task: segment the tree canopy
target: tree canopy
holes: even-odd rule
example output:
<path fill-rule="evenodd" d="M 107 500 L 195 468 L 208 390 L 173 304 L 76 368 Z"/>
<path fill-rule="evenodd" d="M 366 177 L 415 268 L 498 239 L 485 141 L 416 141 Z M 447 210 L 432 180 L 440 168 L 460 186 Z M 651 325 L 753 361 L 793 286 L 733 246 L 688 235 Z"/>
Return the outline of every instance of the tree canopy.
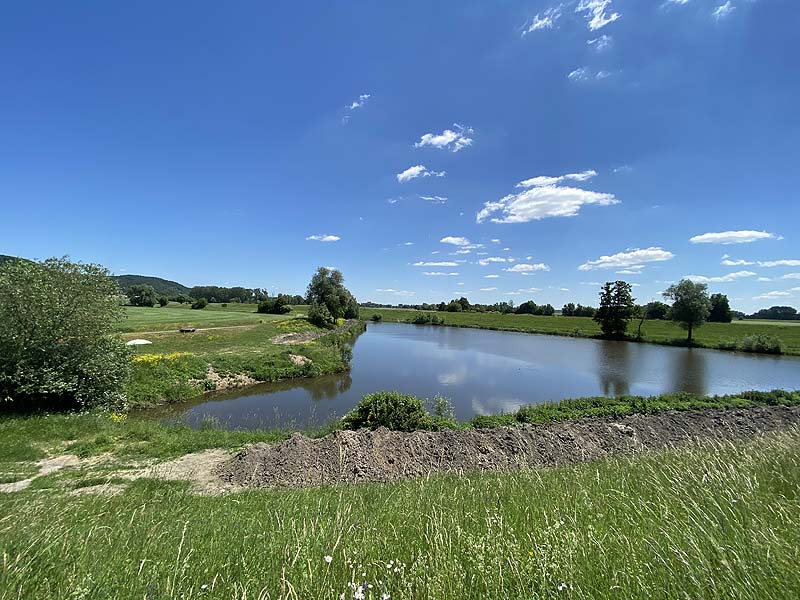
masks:
<path fill-rule="evenodd" d="M 344 278 L 339 270 L 319 267 L 309 283 L 307 290 L 307 301 L 311 304 L 324 305 L 333 320 L 340 318 L 358 318 L 358 304 L 356 299 L 344 286 Z"/>
<path fill-rule="evenodd" d="M 622 281 L 606 282 L 600 291 L 600 305 L 593 318 L 599 324 L 604 335 L 610 337 L 622 337 L 626 333 L 628 322 L 634 315 L 635 307 L 631 284 Z"/>
<path fill-rule="evenodd" d="M 730 307 L 729 301 L 726 295 L 718 293 L 710 295 L 710 304 L 711 306 L 708 321 L 711 322 L 730 323 L 734 317 Z"/>
<path fill-rule="evenodd" d="M 42 262 L 19 261 L 8 263 L 0 269 L 0 401 L 10 401 L 27 408 L 43 406 L 111 404 L 123 400 L 121 389 L 129 369 L 128 350 L 120 339 L 112 335 L 114 322 L 125 315 L 119 301 L 120 290 L 105 268 L 94 264 L 73 263 L 66 258 L 52 258 Z"/>
<path fill-rule="evenodd" d="M 694 282 L 688 279 L 684 279 L 679 282 L 670 286 L 662 295 L 672 301 L 671 313 L 672 319 L 680 324 L 687 332 L 687 342 L 691 344 L 692 340 L 693 329 L 700 326 L 708 319 L 711 309 L 711 303 L 707 291 L 707 285 Z"/>

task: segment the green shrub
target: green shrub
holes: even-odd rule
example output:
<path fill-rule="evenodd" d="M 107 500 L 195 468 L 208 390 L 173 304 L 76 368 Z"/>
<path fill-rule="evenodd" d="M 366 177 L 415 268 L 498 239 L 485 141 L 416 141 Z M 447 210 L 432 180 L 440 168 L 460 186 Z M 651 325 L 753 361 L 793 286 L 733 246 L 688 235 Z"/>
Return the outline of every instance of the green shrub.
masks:
<path fill-rule="evenodd" d="M 412 318 L 408 321 L 412 324 L 422 324 L 441 325 L 445 324 L 444 318 L 439 316 L 435 314 L 425 313 L 419 313 Z"/>
<path fill-rule="evenodd" d="M 258 313 L 269 314 L 287 314 L 291 312 L 291 308 L 283 297 L 281 296 L 274 298 L 268 298 L 258 303 L 257 311 Z"/>
<path fill-rule="evenodd" d="M 165 296 L 160 296 L 158 300 L 159 305 L 162 307 L 166 306 L 169 302 L 169 299 Z"/>
<path fill-rule="evenodd" d="M 200 298 L 198 299 L 192 303 L 191 308 L 196 310 L 203 309 L 208 305 L 208 302 L 206 298 Z"/>
<path fill-rule="evenodd" d="M 371 320 L 374 322 L 381 322 L 383 319 L 383 315 L 378 313 L 374 313 L 371 317 Z"/>
<path fill-rule="evenodd" d="M 330 312 L 325 304 L 312 303 L 308 312 L 308 320 L 313 324 L 319 327 L 329 328 L 333 325 L 334 320 Z"/>
<path fill-rule="evenodd" d="M 422 400 L 414 396 L 393 391 L 389 392 L 385 391 L 365 395 L 355 408 L 343 418 L 342 424 L 345 429 L 358 429 L 365 428 L 374 429 L 381 427 L 401 431 L 428 430 L 432 424 L 430 415 L 426 411 Z"/>
<path fill-rule="evenodd" d="M 783 354 L 783 342 L 777 337 L 764 334 L 755 334 L 744 337 L 738 344 L 738 349 L 748 352 L 771 354 Z"/>

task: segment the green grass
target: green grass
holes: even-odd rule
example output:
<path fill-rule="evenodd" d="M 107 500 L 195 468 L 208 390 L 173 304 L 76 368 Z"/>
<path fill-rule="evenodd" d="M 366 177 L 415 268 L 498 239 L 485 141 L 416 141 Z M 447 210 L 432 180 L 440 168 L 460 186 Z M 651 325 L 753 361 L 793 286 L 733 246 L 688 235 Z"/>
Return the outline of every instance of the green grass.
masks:
<path fill-rule="evenodd" d="M 292 491 L 259 490 L 224 496 L 195 496 L 182 484 L 140 480 L 116 497 L 70 496 L 69 489 L 96 481 L 86 475 L 63 487 L 55 477 L 24 492 L 0 495 L 0 599 L 167 598 L 353 598 L 352 582 L 373 584 L 365 597 L 378 599 L 384 590 L 393 599 L 577 598 L 623 598 L 794 599 L 800 594 L 800 431 L 796 430 L 737 443 L 719 442 L 677 450 L 598 461 L 573 467 L 495 475 L 441 476 L 395 484 L 327 487 Z"/>
<path fill-rule="evenodd" d="M 205 327 L 219 327 L 254 324 L 291 318 L 296 315 L 270 315 L 256 313 L 256 304 L 228 304 L 227 308 L 219 304 L 210 304 L 203 310 L 192 310 L 189 304 L 180 305 L 174 302 L 164 307 L 125 307 L 126 317 L 116 325 L 119 332 L 132 332 L 176 330 L 184 326 Z"/>
<path fill-rule="evenodd" d="M 130 406 L 149 406 L 188 399 L 214 387 L 213 381 L 207 379 L 209 366 L 222 376 L 242 375 L 257 381 L 269 382 L 298 377 L 316 376 L 346 371 L 349 367 L 349 350 L 344 341 L 346 336 L 332 334 L 308 343 L 289 345 L 272 344 L 270 340 L 279 334 L 322 331 L 304 319 L 289 317 L 266 318 L 264 323 L 225 329 L 215 329 L 182 334 L 174 330 L 147 334 L 145 338 L 153 344 L 137 347 L 132 375 L 126 386 L 126 393 Z M 299 366 L 291 361 L 291 355 L 305 356 L 312 362 Z M 151 361 L 146 359 L 148 354 L 164 356 L 180 352 L 178 357 Z M 141 333 L 123 334 L 123 339 L 142 337 Z M 363 330 L 357 327 L 354 334 Z"/>
<path fill-rule="evenodd" d="M 531 315 L 504 315 L 497 313 L 457 313 L 438 312 L 432 313 L 443 317 L 447 326 L 464 327 L 583 337 L 595 337 L 601 334 L 598 324 L 588 317 L 539 316 Z M 761 334 L 781 338 L 786 354 L 800 354 L 800 328 L 793 322 L 785 322 L 740 321 L 732 323 L 707 323 L 694 331 L 695 345 L 710 348 L 728 349 L 746 336 Z M 687 333 L 674 322 L 653 320 L 644 322 L 642 329 L 642 341 L 663 344 L 683 344 Z M 366 320 L 376 313 L 383 315 L 383 322 L 405 322 L 424 311 L 401 309 L 384 309 L 362 308 L 360 317 Z M 638 322 L 630 322 L 628 329 L 629 335 L 635 335 Z"/>

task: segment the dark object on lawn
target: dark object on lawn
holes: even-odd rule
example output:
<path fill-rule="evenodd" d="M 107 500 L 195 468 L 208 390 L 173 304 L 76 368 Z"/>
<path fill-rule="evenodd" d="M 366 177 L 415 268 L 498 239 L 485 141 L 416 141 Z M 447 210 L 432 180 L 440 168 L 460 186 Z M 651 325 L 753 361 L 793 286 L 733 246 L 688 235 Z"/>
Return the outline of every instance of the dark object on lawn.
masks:
<path fill-rule="evenodd" d="M 195 332 L 196 328 L 192 326 L 184 326 L 178 330 L 182 333 L 188 333 Z"/>

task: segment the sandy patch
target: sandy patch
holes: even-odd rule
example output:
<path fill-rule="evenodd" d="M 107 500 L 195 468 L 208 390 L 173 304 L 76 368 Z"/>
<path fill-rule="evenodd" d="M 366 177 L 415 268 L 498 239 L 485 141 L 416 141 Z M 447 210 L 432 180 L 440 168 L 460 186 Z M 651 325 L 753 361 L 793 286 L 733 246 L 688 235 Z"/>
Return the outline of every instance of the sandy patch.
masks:
<path fill-rule="evenodd" d="M 63 455 L 55 457 L 43 459 L 35 463 L 39 469 L 38 473 L 32 477 L 15 482 L 3 484 L 0 484 L 0 493 L 8 493 L 21 491 L 28 488 L 36 478 L 48 475 L 67 467 L 79 466 L 81 463 L 81 459 L 74 455 Z"/>

